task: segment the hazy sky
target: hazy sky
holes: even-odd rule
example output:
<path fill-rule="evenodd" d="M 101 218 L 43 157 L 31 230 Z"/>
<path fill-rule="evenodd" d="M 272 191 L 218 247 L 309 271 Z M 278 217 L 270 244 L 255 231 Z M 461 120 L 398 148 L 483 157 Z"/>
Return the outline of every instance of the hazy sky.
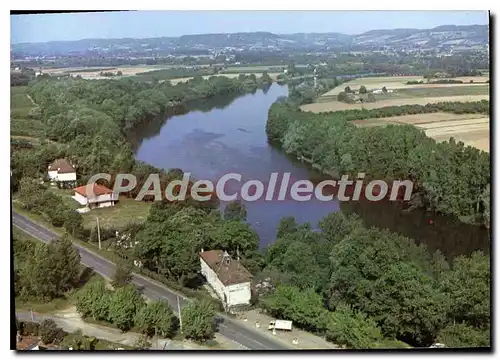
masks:
<path fill-rule="evenodd" d="M 488 24 L 488 13 L 484 11 L 209 11 L 135 11 L 129 12 L 55 14 L 27 15 L 11 15 L 11 42 L 39 42 L 82 39 L 87 38 L 138 38 L 172 36 L 191 34 L 266 31 L 277 33 L 315 32 L 339 32 L 349 34 L 356 34 L 375 29 L 410 28 L 430 28 L 441 25 L 459 25 Z"/>

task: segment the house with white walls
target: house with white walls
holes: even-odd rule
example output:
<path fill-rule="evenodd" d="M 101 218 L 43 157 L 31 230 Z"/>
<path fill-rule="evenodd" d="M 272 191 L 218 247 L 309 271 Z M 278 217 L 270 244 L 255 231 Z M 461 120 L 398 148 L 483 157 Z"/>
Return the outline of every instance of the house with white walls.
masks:
<path fill-rule="evenodd" d="M 82 205 L 90 209 L 108 207 L 114 206 L 118 198 L 113 191 L 105 186 L 98 184 L 94 183 L 90 184 L 81 186 L 74 189 L 74 195 L 72 198 Z"/>
<path fill-rule="evenodd" d="M 53 163 L 49 165 L 48 170 L 48 176 L 51 181 L 58 182 L 72 182 L 76 181 L 76 171 L 74 167 L 65 159 L 56 159 Z"/>
<path fill-rule="evenodd" d="M 235 260 L 225 251 L 219 250 L 201 251 L 200 256 L 201 274 L 206 278 L 207 282 L 217 295 L 227 309 L 250 304 L 251 294 L 251 284 L 252 274 L 246 268 L 241 265 L 239 260 Z"/>

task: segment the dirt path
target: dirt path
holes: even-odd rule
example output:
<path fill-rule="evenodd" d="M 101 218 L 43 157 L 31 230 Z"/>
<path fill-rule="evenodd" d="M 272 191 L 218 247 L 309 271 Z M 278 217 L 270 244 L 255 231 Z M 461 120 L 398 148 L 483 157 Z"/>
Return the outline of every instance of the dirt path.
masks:
<path fill-rule="evenodd" d="M 72 333 L 80 329 L 84 335 L 93 337 L 109 341 L 115 343 L 129 346 L 133 346 L 141 336 L 140 334 L 131 332 L 124 333 L 118 329 L 85 322 L 80 317 L 74 307 L 51 315 L 39 314 L 34 313 L 34 320 L 38 322 L 49 318 L 54 320 L 58 326 L 67 332 Z M 206 347 L 199 345 L 187 340 L 182 341 L 166 339 L 150 340 L 152 345 L 151 349 L 158 350 L 244 350 L 242 347 L 222 337 L 217 334 L 215 339 L 219 345 L 215 347 Z M 24 312 L 16 313 L 17 319 L 31 321 L 31 314 Z"/>
<path fill-rule="evenodd" d="M 28 98 L 36 108 L 38 105 L 37 105 L 29 94 L 26 94 L 26 95 Z"/>

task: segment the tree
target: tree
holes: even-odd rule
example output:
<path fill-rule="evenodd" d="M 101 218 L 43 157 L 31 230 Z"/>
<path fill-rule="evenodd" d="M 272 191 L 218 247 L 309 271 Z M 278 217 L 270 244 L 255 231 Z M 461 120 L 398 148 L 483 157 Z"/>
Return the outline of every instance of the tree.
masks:
<path fill-rule="evenodd" d="M 352 304 L 377 322 L 385 335 L 391 337 L 403 337 L 412 345 L 430 345 L 443 323 L 446 311 L 445 296 L 438 288 L 433 278 L 427 274 L 431 272 L 430 257 L 425 248 L 418 246 L 411 240 L 389 232 L 376 229 L 361 229 L 357 228 L 335 245 L 331 253 L 331 272 L 329 306 L 333 309 L 340 303 Z"/>
<path fill-rule="evenodd" d="M 70 346 L 71 346 L 73 350 L 80 351 L 94 351 L 97 343 L 98 342 L 97 338 L 93 337 L 89 337 L 80 335 L 75 337 L 74 338 Z"/>
<path fill-rule="evenodd" d="M 356 229 L 364 227 L 362 220 L 356 213 L 348 215 L 341 211 L 330 213 L 319 222 L 319 226 L 323 233 L 327 238 L 330 244 L 334 245 L 340 242 L 343 238 L 351 233 Z"/>
<path fill-rule="evenodd" d="M 198 341 L 204 341 L 212 338 L 215 332 L 215 318 L 216 312 L 212 303 L 206 300 L 194 300 L 181 310 L 182 318 L 182 333 L 188 338 Z"/>
<path fill-rule="evenodd" d="M 448 347 L 452 348 L 473 347 L 490 347 L 490 328 L 482 329 L 478 329 L 464 323 L 459 323 L 457 324 L 449 325 L 441 330 L 437 338 L 437 342 L 444 344 Z"/>
<path fill-rule="evenodd" d="M 346 86 L 344 90 L 344 91 L 347 95 L 349 93 L 353 93 L 353 92 L 350 87 L 351 86 Z"/>
<path fill-rule="evenodd" d="M 236 256 L 238 251 L 239 251 L 242 256 L 257 249 L 259 244 L 259 238 L 256 232 L 251 227 L 249 224 L 239 221 L 226 221 L 216 228 L 211 235 L 211 247 L 223 249 Z"/>
<path fill-rule="evenodd" d="M 361 312 L 354 310 L 349 306 L 345 305 L 338 305 L 334 312 L 330 312 L 328 316 L 328 320 L 326 332 L 326 339 L 335 343 L 357 349 L 368 349 L 377 347 L 377 343 L 383 339 L 380 329 L 374 321 Z"/>
<path fill-rule="evenodd" d="M 361 85 L 359 91 L 360 94 L 366 94 L 368 92 L 366 87 L 363 85 Z"/>
<path fill-rule="evenodd" d="M 71 209 L 65 208 L 64 213 L 64 221 L 63 226 L 68 233 L 75 237 L 81 234 L 81 233 L 83 229 L 83 218 L 81 214 Z"/>
<path fill-rule="evenodd" d="M 386 86 L 382 87 L 382 92 L 385 94 L 389 93 L 388 92 L 386 87 L 384 87 Z"/>
<path fill-rule="evenodd" d="M 40 335 L 42 340 L 44 344 L 50 344 L 54 342 L 58 337 L 58 334 L 60 330 L 57 326 L 53 319 L 46 319 L 44 320 L 43 320 L 40 326 Z"/>
<path fill-rule="evenodd" d="M 131 283 L 132 279 L 132 268 L 130 265 L 123 262 L 121 262 L 115 267 L 115 272 L 113 276 L 112 286 L 115 288 L 122 287 Z"/>
<path fill-rule="evenodd" d="M 114 291 L 110 299 L 109 308 L 109 317 L 113 324 L 115 324 L 120 330 L 127 331 L 133 326 L 136 313 L 145 305 L 144 300 L 134 285 L 126 285 Z"/>
<path fill-rule="evenodd" d="M 111 297 L 110 291 L 108 291 L 105 287 L 104 281 L 100 280 L 96 281 L 92 281 L 85 285 L 83 289 L 77 293 L 76 308 L 78 312 L 83 318 L 90 317 L 96 320 L 110 321 L 109 314 L 109 308 Z"/>
<path fill-rule="evenodd" d="M 329 260 L 328 255 L 331 249 L 331 245 L 327 243 L 321 234 L 302 228 L 294 232 L 286 233 L 279 238 L 274 244 L 270 245 L 266 251 L 266 264 L 272 269 L 276 269 L 288 275 L 289 283 L 297 287 L 302 290 L 306 290 L 311 288 L 321 293 L 325 291 L 327 287 L 329 275 Z M 302 259 L 308 259 L 306 262 Z"/>
<path fill-rule="evenodd" d="M 337 101 L 342 102 L 346 102 L 347 98 L 347 95 L 345 91 L 341 91 L 337 96 Z"/>
<path fill-rule="evenodd" d="M 283 217 L 280 221 L 280 222 L 277 229 L 277 234 L 276 236 L 278 239 L 285 235 L 285 234 L 290 233 L 296 232 L 298 228 L 298 225 L 294 217 Z"/>
<path fill-rule="evenodd" d="M 324 331 L 326 326 L 326 321 L 328 312 L 324 305 L 323 298 L 312 289 L 301 290 L 295 286 L 285 285 L 279 285 L 273 294 L 265 297 L 261 300 L 261 304 L 272 316 L 293 321 L 299 327 L 309 331 Z"/>
<path fill-rule="evenodd" d="M 170 305 L 165 301 L 161 300 L 161 301 L 152 302 L 141 308 L 136 315 L 134 323 L 137 328 L 143 333 L 149 336 L 157 335 L 170 338 L 174 335 L 178 324 L 177 320 Z"/>
<path fill-rule="evenodd" d="M 57 286 L 55 279 L 54 264 L 51 260 L 51 253 L 47 244 L 41 243 L 37 243 L 34 249 L 33 256 L 30 261 L 26 262 L 20 271 L 21 289 L 21 295 L 37 298 L 47 299 L 51 300 L 59 295 L 56 290 Z"/>
<path fill-rule="evenodd" d="M 440 280 L 440 288 L 446 295 L 449 301 L 448 317 L 457 323 L 465 322 L 469 325 L 481 328 L 490 327 L 490 291 L 491 287 L 490 282 L 491 277 L 490 264 L 490 257 L 485 255 L 481 252 L 474 252 L 470 257 L 460 256 L 454 259 L 451 267 L 451 271 L 444 273 Z"/>
<path fill-rule="evenodd" d="M 245 221 L 246 219 L 247 214 L 245 206 L 242 204 L 240 200 L 236 200 L 229 203 L 224 210 L 224 219 L 230 221 Z"/>
<path fill-rule="evenodd" d="M 73 288 L 78 284 L 80 277 L 80 262 L 81 258 L 79 252 L 73 246 L 72 242 L 68 236 L 64 235 L 52 244 L 50 249 L 52 252 L 51 258 L 49 261 L 53 262 L 55 273 L 55 277 L 52 281 L 56 287 L 57 294 L 61 294 Z"/>
<path fill-rule="evenodd" d="M 41 193 L 43 192 L 44 188 L 33 179 L 24 177 L 19 181 L 19 197 L 22 202 L 24 208 L 28 210 L 32 210 L 36 212 L 40 211 L 41 199 Z"/>
<path fill-rule="evenodd" d="M 120 70 L 118 71 L 117 71 L 116 75 L 118 76 L 122 76 L 123 74 L 124 73 Z"/>

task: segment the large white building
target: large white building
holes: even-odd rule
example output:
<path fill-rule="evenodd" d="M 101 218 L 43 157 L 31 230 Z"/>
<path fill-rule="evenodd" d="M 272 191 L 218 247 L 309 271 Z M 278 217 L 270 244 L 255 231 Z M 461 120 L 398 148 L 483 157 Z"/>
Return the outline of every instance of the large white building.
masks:
<path fill-rule="evenodd" d="M 201 274 L 205 277 L 208 283 L 213 289 L 217 295 L 223 302 L 227 309 L 243 305 L 249 305 L 251 297 L 251 282 L 252 276 L 250 272 L 240 264 L 239 260 L 233 260 L 227 252 L 219 250 L 211 250 L 209 251 L 201 251 L 200 256 Z"/>
<path fill-rule="evenodd" d="M 61 182 L 76 181 L 76 171 L 72 165 L 68 163 L 65 159 L 56 159 L 48 168 L 48 175 L 50 180 L 53 181 Z"/>
<path fill-rule="evenodd" d="M 81 186 L 74 189 L 75 193 L 73 199 L 79 203 L 91 209 L 96 208 L 107 207 L 114 206 L 117 198 L 112 190 L 102 185 L 94 183 L 95 184 Z M 89 190 L 92 190 L 91 194 Z"/>

